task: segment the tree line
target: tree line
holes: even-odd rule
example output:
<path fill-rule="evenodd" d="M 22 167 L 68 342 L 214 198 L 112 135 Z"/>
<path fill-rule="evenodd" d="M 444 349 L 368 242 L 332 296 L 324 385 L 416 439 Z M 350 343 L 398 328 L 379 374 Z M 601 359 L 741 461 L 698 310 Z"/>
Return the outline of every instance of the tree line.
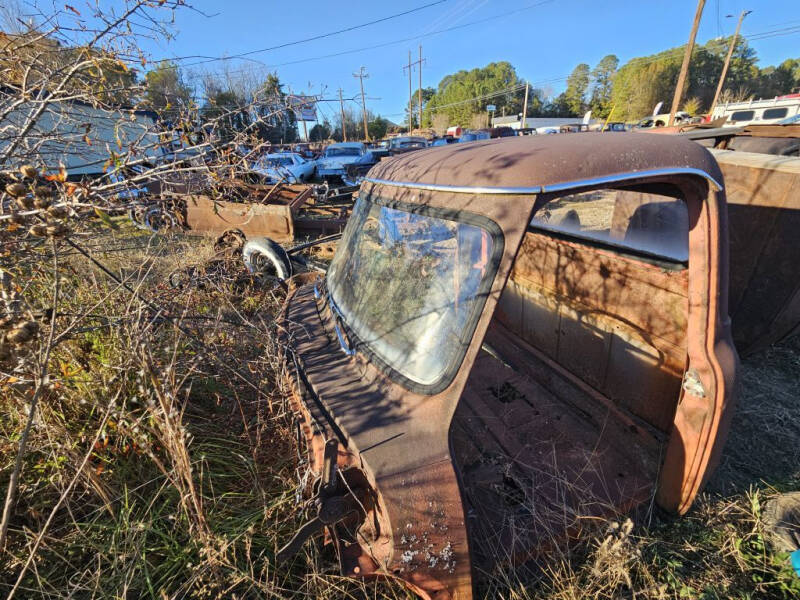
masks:
<path fill-rule="evenodd" d="M 567 78 L 565 90 L 557 95 L 547 88 L 530 85 L 529 90 L 527 117 L 579 117 L 590 109 L 594 118 L 631 121 L 650 114 L 657 103 L 663 101 L 667 106 L 673 96 L 686 46 L 679 46 L 651 55 L 633 58 L 621 66 L 617 55 L 610 54 L 602 58 L 593 68 L 587 63 L 579 63 Z M 426 100 L 423 111 L 422 125 L 439 130 L 451 125 L 469 126 L 486 119 L 486 105 L 491 104 L 496 107 L 496 115 L 522 115 L 526 82 L 509 62 L 501 61 L 467 71 L 462 70 L 444 77 Z M 773 97 L 800 88 L 800 58 L 789 58 L 776 66 L 758 67 L 757 53 L 742 37 L 736 43 L 720 102 Z M 695 47 L 691 59 L 682 108 L 694 116 L 709 111 L 731 38 L 714 39 Z"/>

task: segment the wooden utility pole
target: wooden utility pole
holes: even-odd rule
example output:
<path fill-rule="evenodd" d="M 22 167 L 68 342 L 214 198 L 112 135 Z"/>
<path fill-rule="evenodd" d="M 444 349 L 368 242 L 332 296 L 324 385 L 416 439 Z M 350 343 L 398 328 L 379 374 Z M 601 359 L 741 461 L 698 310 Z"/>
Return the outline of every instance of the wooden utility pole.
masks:
<path fill-rule="evenodd" d="M 408 107 L 409 111 L 408 120 L 408 131 L 410 135 L 413 126 L 413 110 L 412 97 L 413 99 L 412 90 L 412 64 L 416 64 L 411 62 L 411 52 L 409 49 L 408 64 L 404 67 L 404 71 L 407 67 L 409 78 L 409 103 Z"/>
<path fill-rule="evenodd" d="M 346 126 L 345 119 L 345 115 L 343 105 L 342 89 L 339 87 L 340 107 L 341 121 L 342 127 L 343 141 L 347 142 Z"/>
<path fill-rule="evenodd" d="M 358 73 L 353 74 L 354 77 L 359 78 L 360 84 L 362 103 L 363 124 L 364 130 L 364 135 L 365 141 L 369 142 L 368 126 L 366 106 L 365 99 L 365 95 L 363 83 L 363 79 L 370 76 L 365 72 L 365 68 L 366 67 L 362 66 Z"/>
<path fill-rule="evenodd" d="M 422 65 L 423 61 L 422 54 L 422 47 L 423 46 L 419 45 L 419 58 L 418 62 L 419 66 L 419 78 L 418 101 L 418 121 L 420 130 L 422 126 Z"/>
<path fill-rule="evenodd" d="M 740 30 L 744 17 L 751 13 L 752 11 L 743 10 L 740 15 L 734 35 L 731 41 L 721 74 L 719 82 L 709 112 L 709 116 L 710 118 L 713 114 L 714 109 L 719 99 L 724 83 Z"/>
<path fill-rule="evenodd" d="M 675 115 L 678 110 L 682 96 L 689 65 L 693 50 L 698 29 L 706 0 L 698 0 L 698 4 L 688 43 L 686 49 L 674 96 L 668 124 L 668 126 L 673 126 Z"/>
<path fill-rule="evenodd" d="M 529 92 L 529 83 L 526 82 L 523 111 L 521 123 L 521 128 L 524 129 L 526 128 L 526 121 L 528 104 Z"/>
<path fill-rule="evenodd" d="M 419 49 L 419 60 L 412 62 L 411 50 L 409 52 L 408 63 L 403 68 L 404 72 L 408 68 L 409 80 L 409 134 L 413 128 L 413 100 L 412 77 L 412 73 L 414 65 L 419 65 L 419 89 L 418 93 L 419 113 L 419 125 L 421 128 L 422 110 L 422 74 L 421 72 L 423 60 L 422 55 L 422 47 L 420 44 Z"/>

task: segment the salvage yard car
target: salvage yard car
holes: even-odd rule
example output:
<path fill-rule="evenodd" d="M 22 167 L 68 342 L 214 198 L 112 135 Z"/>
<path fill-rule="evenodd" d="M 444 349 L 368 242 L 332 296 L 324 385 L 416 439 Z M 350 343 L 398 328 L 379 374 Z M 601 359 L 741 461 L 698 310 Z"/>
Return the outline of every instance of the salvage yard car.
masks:
<path fill-rule="evenodd" d="M 292 279 L 278 325 L 298 431 L 306 438 L 315 482 L 311 488 L 315 514 L 280 551 L 277 560 L 285 562 L 316 532 L 327 529 L 345 575 L 394 577 L 425 598 L 471 598 L 478 578 L 577 538 L 586 524 L 656 502 L 664 510 L 685 514 L 713 469 L 726 437 L 733 404 L 738 358 L 732 342 L 727 307 L 727 235 L 725 194 L 718 165 L 705 148 L 682 138 L 621 133 L 615 136 L 530 136 L 435 148 L 382 161 L 368 175 L 326 276 L 303 272 Z"/>
<path fill-rule="evenodd" d="M 405 152 L 427 148 L 428 144 L 427 139 L 423 137 L 415 136 L 402 136 L 400 137 L 392 138 L 389 142 L 389 150 L 392 155 L 401 154 Z"/>
<path fill-rule="evenodd" d="M 305 182 L 313 178 L 315 169 L 314 161 L 308 161 L 299 154 L 290 152 L 266 154 L 255 161 L 252 167 L 252 171 L 261 176 L 265 183 L 274 183 L 283 182 L 292 184 Z"/>
<path fill-rule="evenodd" d="M 317 176 L 324 179 L 333 178 L 342 178 L 346 173 L 346 168 L 348 165 L 358 161 L 367 151 L 365 144 L 358 142 L 345 142 L 343 143 L 335 143 L 328 146 L 321 157 L 317 160 L 316 167 Z"/>
<path fill-rule="evenodd" d="M 346 166 L 345 173 L 342 177 L 343 182 L 348 186 L 358 186 L 363 178 L 374 165 L 390 155 L 390 150 L 387 148 L 378 147 L 368 148 L 366 153 L 357 160 L 351 163 Z"/>

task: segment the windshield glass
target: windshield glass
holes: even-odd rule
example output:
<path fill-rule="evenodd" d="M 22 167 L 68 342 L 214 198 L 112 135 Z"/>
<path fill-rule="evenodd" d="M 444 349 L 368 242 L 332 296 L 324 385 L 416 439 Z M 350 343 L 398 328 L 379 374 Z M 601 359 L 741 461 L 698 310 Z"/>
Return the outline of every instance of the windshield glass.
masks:
<path fill-rule="evenodd" d="M 388 366 L 410 380 L 422 385 L 439 384 L 451 369 L 457 368 L 469 342 L 495 270 L 492 258 L 494 243 L 492 236 L 479 226 L 383 206 L 365 198 L 359 198 L 342 240 L 328 272 L 328 284 L 331 295 L 351 332 Z"/>
<path fill-rule="evenodd" d="M 391 148 L 406 148 L 421 147 L 425 147 L 425 140 L 409 139 L 396 139 L 391 142 Z"/>
<path fill-rule="evenodd" d="M 351 156 L 360 156 L 361 152 L 359 148 L 355 147 L 331 147 L 325 150 L 326 157 Z"/>
<path fill-rule="evenodd" d="M 294 163 L 290 157 L 269 157 L 266 161 L 267 166 L 278 167 L 290 166 Z"/>

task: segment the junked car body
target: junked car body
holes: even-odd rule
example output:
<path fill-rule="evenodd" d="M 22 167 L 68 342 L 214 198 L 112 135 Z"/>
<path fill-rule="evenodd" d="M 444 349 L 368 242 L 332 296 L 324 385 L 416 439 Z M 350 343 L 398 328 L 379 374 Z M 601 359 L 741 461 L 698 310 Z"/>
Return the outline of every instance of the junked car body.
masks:
<path fill-rule="evenodd" d="M 307 160 L 297 153 L 291 152 L 266 154 L 253 162 L 252 171 L 260 175 L 266 183 L 274 183 L 283 182 L 292 184 L 297 183 L 302 183 L 313 178 L 315 170 L 315 162 Z"/>
<path fill-rule="evenodd" d="M 417 136 L 400 136 L 389 140 L 388 149 L 392 155 L 401 154 L 405 152 L 423 149 L 429 146 L 426 138 Z"/>
<path fill-rule="evenodd" d="M 466 131 L 459 137 L 458 142 L 461 143 L 466 143 L 475 141 L 486 140 L 490 139 L 490 135 L 488 131 Z"/>
<path fill-rule="evenodd" d="M 345 175 L 347 166 L 361 159 L 367 151 L 365 144 L 358 142 L 344 142 L 329 145 L 325 150 L 322 156 L 317 160 L 316 167 L 316 172 L 319 177 L 324 178 L 328 178 L 341 177 Z"/>
<path fill-rule="evenodd" d="M 668 126 L 670 114 L 667 113 L 648 116 L 641 119 L 634 127 L 634 129 L 642 129 L 666 127 Z M 689 113 L 682 111 L 676 111 L 674 119 L 674 123 L 677 124 L 688 122 L 692 117 Z"/>
<path fill-rule="evenodd" d="M 653 500 L 670 512 L 685 513 L 711 471 L 725 439 L 731 412 L 737 363 L 727 311 L 727 235 L 725 197 L 719 170 L 707 150 L 687 140 L 621 133 L 616 136 L 518 137 L 472 145 L 442 147 L 383 161 L 369 173 L 326 277 L 304 273 L 292 280 L 279 325 L 297 425 L 307 441 L 312 471 L 319 477 L 313 488 L 316 514 L 278 554 L 286 561 L 313 532 L 327 527 L 346 575 L 396 577 L 425 598 L 471 598 L 477 575 L 532 556 L 561 539 L 575 537 L 585 520 L 605 517 Z"/>
<path fill-rule="evenodd" d="M 378 148 L 369 148 L 366 153 L 357 160 L 347 165 L 345 169 L 345 174 L 341 177 L 346 186 L 358 186 L 364 177 L 372 167 L 385 158 L 391 155 L 389 148 L 376 147 Z"/>

